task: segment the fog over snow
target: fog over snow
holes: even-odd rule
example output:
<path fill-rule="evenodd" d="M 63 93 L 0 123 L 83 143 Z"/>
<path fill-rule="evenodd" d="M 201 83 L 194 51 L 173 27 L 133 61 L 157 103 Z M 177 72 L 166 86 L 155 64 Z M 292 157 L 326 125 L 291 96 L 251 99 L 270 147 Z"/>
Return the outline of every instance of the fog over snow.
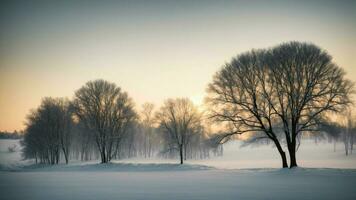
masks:
<path fill-rule="evenodd" d="M 0 199 L 8 200 L 25 199 L 81 199 L 85 200 L 94 199 L 189 199 L 337 199 L 356 199 L 356 194 L 353 190 L 356 186 L 356 158 L 355 154 L 345 157 L 343 150 L 342 142 L 337 144 L 336 152 L 333 151 L 333 144 L 325 143 L 315 143 L 311 140 L 303 141 L 298 153 L 300 167 L 293 169 L 280 169 L 280 160 L 275 149 L 270 146 L 248 147 L 240 148 L 239 142 L 231 142 L 224 145 L 224 156 L 203 160 L 191 160 L 182 165 L 177 164 L 179 160 L 147 159 L 137 159 L 116 160 L 109 164 L 99 164 L 99 161 L 81 162 L 72 161 L 68 166 L 62 164 L 55 166 L 32 165 L 30 161 L 22 161 L 19 147 L 15 153 L 8 153 L 8 147 L 15 144 L 19 146 L 19 140 L 0 140 Z"/>

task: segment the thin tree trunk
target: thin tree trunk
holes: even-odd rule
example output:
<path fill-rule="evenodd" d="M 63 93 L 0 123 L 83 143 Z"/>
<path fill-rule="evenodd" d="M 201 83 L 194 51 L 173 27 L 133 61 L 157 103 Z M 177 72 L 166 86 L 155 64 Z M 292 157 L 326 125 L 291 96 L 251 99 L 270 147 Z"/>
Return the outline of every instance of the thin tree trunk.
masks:
<path fill-rule="evenodd" d="M 282 148 L 280 144 L 276 139 L 274 142 L 277 148 L 282 160 L 282 167 L 284 168 L 288 168 L 288 165 L 286 155 Z"/>
<path fill-rule="evenodd" d="M 107 162 L 106 159 L 105 149 L 106 148 L 102 147 L 101 152 L 101 163 L 106 163 Z"/>
<path fill-rule="evenodd" d="M 353 134 L 355 133 L 351 132 L 350 137 L 350 154 L 352 154 L 353 150 L 354 136 Z"/>
<path fill-rule="evenodd" d="M 187 160 L 187 145 L 185 143 L 184 148 L 184 160 Z"/>
<path fill-rule="evenodd" d="M 67 150 L 63 147 L 62 149 L 65 159 L 66 164 L 68 164 L 68 151 L 65 151 Z"/>
<path fill-rule="evenodd" d="M 348 153 L 349 147 L 349 140 L 348 135 L 348 131 L 347 129 L 344 133 L 344 141 L 345 151 L 345 155 L 348 156 L 349 152 Z"/>
<path fill-rule="evenodd" d="M 181 144 L 179 145 L 180 157 L 180 164 L 183 164 L 183 144 Z"/>

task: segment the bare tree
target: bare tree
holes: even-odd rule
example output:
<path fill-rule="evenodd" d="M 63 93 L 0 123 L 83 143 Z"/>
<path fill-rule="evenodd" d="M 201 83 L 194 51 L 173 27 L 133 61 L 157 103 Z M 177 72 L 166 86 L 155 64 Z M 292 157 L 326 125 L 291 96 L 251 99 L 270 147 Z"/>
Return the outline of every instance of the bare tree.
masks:
<path fill-rule="evenodd" d="M 72 109 L 69 100 L 65 99 L 59 99 L 57 100 L 58 112 L 58 116 L 57 120 L 59 132 L 60 145 L 65 159 L 66 164 L 68 164 L 69 160 L 69 156 L 71 144 L 72 134 L 73 136 L 72 127 L 73 129 Z"/>
<path fill-rule="evenodd" d="M 343 133 L 344 129 L 339 123 L 332 122 L 331 120 L 323 120 L 325 121 L 321 122 L 319 126 L 320 134 L 313 134 L 314 137 L 323 138 L 324 134 L 328 139 L 328 140 L 333 142 L 334 146 L 334 152 L 336 152 L 336 144 L 340 138 L 341 134 Z"/>
<path fill-rule="evenodd" d="M 283 123 L 283 127 L 290 156 L 290 167 L 297 166 L 296 155 L 296 138 L 300 133 L 308 131 L 318 131 L 318 126 L 323 115 L 329 111 L 336 112 L 342 111 L 345 107 L 351 103 L 350 95 L 353 91 L 353 84 L 345 78 L 345 72 L 332 62 L 331 56 L 316 46 L 311 44 L 292 42 L 293 43 L 284 44 L 272 49 L 267 57 L 267 63 L 270 67 L 273 75 L 273 82 L 275 83 L 276 93 L 279 96 L 278 101 L 279 115 Z"/>
<path fill-rule="evenodd" d="M 162 128 L 167 134 L 166 138 L 169 142 L 169 147 L 170 149 L 174 148 L 178 150 L 180 159 L 180 164 L 183 164 L 184 155 L 184 151 L 190 140 L 192 135 L 197 127 L 201 127 L 201 117 L 197 109 L 189 99 L 185 98 L 179 98 L 175 99 L 169 99 L 164 102 L 164 104 L 156 114 L 156 117 L 159 123 Z"/>
<path fill-rule="evenodd" d="M 248 132 L 256 132 L 263 133 L 262 138 L 267 138 L 272 140 L 280 153 L 283 167 L 288 167 L 285 154 L 280 142 L 285 140 L 287 145 L 290 159 L 290 167 L 297 167 L 296 152 L 298 134 L 309 131 L 318 131 L 318 126 L 323 115 L 328 112 L 338 112 L 347 105 L 351 103 L 350 96 L 354 85 L 345 78 L 345 72 L 332 62 L 331 56 L 313 44 L 292 42 L 283 44 L 267 50 L 255 50 L 240 55 L 224 66 L 215 76 L 208 89 L 209 94 L 208 101 L 212 109 L 212 117 L 219 122 L 229 124 L 232 130 L 222 135 L 220 139 L 236 134 L 242 134 Z M 281 132 L 285 134 L 283 138 L 279 136 Z"/>
<path fill-rule="evenodd" d="M 274 123 L 277 121 L 277 116 L 270 105 L 269 100 L 274 101 L 271 87 L 267 87 L 267 67 L 261 63 L 266 51 L 259 50 L 242 54 L 232 60 L 231 63 L 227 63 L 222 70 L 215 75 L 213 81 L 209 86 L 208 90 L 209 94 L 208 101 L 211 113 L 211 117 L 218 122 L 226 125 L 228 132 L 221 134 L 218 138 L 219 142 L 230 136 L 237 134 L 242 134 L 250 132 L 260 132 L 264 134 L 260 138 L 268 138 L 272 140 L 277 148 L 282 160 L 282 167 L 288 167 L 286 156 L 284 152 Z"/>
<path fill-rule="evenodd" d="M 97 154 L 97 149 L 94 137 L 94 131 L 91 130 L 87 128 L 83 122 L 84 121 L 77 121 L 74 125 L 72 130 L 73 134 L 72 141 L 72 155 L 75 159 L 83 161 L 86 161 L 98 158 L 96 152 Z"/>
<path fill-rule="evenodd" d="M 152 156 L 153 140 L 153 133 L 154 129 L 153 128 L 154 122 L 154 118 L 153 114 L 154 104 L 150 103 L 146 103 L 142 105 L 141 117 L 141 121 L 144 137 L 144 157 L 150 157 Z"/>
<path fill-rule="evenodd" d="M 349 109 L 345 111 L 343 116 L 340 118 L 343 118 L 344 123 L 341 125 L 342 129 L 342 140 L 344 144 L 345 151 L 345 155 L 347 156 L 350 154 L 352 154 L 353 148 L 353 142 L 355 130 L 355 122 L 350 109 Z"/>
<path fill-rule="evenodd" d="M 69 150 L 70 148 L 72 120 L 68 100 L 60 98 L 52 98 L 48 97 L 43 99 L 41 105 L 30 113 L 27 118 L 26 131 L 25 137 L 22 143 L 24 147 L 24 151 L 23 151 L 25 158 L 35 158 L 36 163 L 39 159 L 41 163 L 58 164 L 60 159 L 60 151 L 62 151 L 65 158 L 65 162 L 68 163 Z"/>
<path fill-rule="evenodd" d="M 121 89 L 114 84 L 103 80 L 88 81 L 83 87 L 76 91 L 74 102 L 75 113 L 79 120 L 83 121 L 87 128 L 94 133 L 95 142 L 100 153 L 102 163 L 108 163 L 115 155 L 122 139 L 128 131 L 132 122 L 136 119 L 136 115 L 133 106 L 132 100 L 128 97 L 127 93 L 121 91 Z"/>

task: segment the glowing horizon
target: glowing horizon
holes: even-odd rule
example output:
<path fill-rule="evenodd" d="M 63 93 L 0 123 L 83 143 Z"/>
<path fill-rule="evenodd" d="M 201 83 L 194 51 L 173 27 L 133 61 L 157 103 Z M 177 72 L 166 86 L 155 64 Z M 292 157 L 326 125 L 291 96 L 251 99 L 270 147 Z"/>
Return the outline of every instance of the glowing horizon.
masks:
<path fill-rule="evenodd" d="M 338 65 L 345 69 L 348 78 L 356 82 L 356 62 L 353 55 L 356 50 L 356 3 L 351 1 L 302 1 L 298 2 L 280 1 L 261 2 L 243 1 L 226 1 L 222 3 L 197 1 L 193 2 L 156 1 L 150 2 L 109 2 L 105 4 L 90 2 L 84 4 L 67 1 L 55 3 L 3 3 L 0 9 L 0 24 L 2 28 L 0 32 L 0 131 L 23 130 L 26 115 L 30 110 L 38 106 L 42 98 L 47 96 L 72 98 L 75 91 L 88 81 L 101 78 L 115 83 L 130 95 L 135 102 L 138 110 L 143 102 L 153 102 L 157 109 L 166 98 L 188 97 L 196 104 L 200 104 L 205 94 L 205 90 L 213 75 L 226 62 L 238 54 L 254 48 L 263 48 L 294 40 L 311 42 L 328 51 Z"/>

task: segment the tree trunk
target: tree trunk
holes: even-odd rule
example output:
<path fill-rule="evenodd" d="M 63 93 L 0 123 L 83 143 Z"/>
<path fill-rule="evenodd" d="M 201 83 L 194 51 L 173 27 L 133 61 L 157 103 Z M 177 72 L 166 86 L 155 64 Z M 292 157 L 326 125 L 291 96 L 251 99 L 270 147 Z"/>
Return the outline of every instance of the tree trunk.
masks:
<path fill-rule="evenodd" d="M 68 164 L 68 151 L 66 151 L 66 149 L 64 147 L 62 148 L 65 159 L 66 164 Z"/>
<path fill-rule="evenodd" d="M 280 144 L 276 139 L 274 142 L 277 148 L 282 160 L 282 167 L 284 168 L 288 168 L 288 165 L 286 155 L 282 148 Z"/>
<path fill-rule="evenodd" d="M 184 160 L 187 160 L 187 144 L 185 144 L 184 147 Z"/>
<path fill-rule="evenodd" d="M 290 143 L 291 144 L 286 144 L 288 145 L 288 149 L 290 158 L 290 168 L 297 167 L 298 165 L 297 166 L 296 155 L 296 137 L 294 137 Z"/>
<path fill-rule="evenodd" d="M 180 164 L 183 164 L 183 145 L 181 144 L 179 145 L 180 157 Z"/>
<path fill-rule="evenodd" d="M 101 155 L 101 159 L 102 163 L 107 163 L 106 156 L 105 147 L 102 147 Z"/>
<path fill-rule="evenodd" d="M 103 154 L 103 163 L 107 163 L 106 153 L 104 151 Z"/>
<path fill-rule="evenodd" d="M 66 164 L 68 164 L 68 155 L 65 153 L 64 155 Z"/>
<path fill-rule="evenodd" d="M 351 132 L 350 137 L 350 154 L 352 154 L 353 150 L 354 139 L 354 135 L 353 134 L 355 133 Z"/>
<path fill-rule="evenodd" d="M 345 154 L 347 157 L 349 153 L 349 140 L 348 135 L 348 131 L 347 129 L 344 133 L 343 139 L 344 139 Z"/>
<path fill-rule="evenodd" d="M 289 151 L 290 159 L 290 168 L 296 167 L 298 166 L 297 164 L 296 157 L 296 153 L 295 148 L 291 147 L 293 148 Z"/>
<path fill-rule="evenodd" d="M 60 159 L 60 151 L 58 148 L 56 151 L 56 164 L 58 164 Z"/>

